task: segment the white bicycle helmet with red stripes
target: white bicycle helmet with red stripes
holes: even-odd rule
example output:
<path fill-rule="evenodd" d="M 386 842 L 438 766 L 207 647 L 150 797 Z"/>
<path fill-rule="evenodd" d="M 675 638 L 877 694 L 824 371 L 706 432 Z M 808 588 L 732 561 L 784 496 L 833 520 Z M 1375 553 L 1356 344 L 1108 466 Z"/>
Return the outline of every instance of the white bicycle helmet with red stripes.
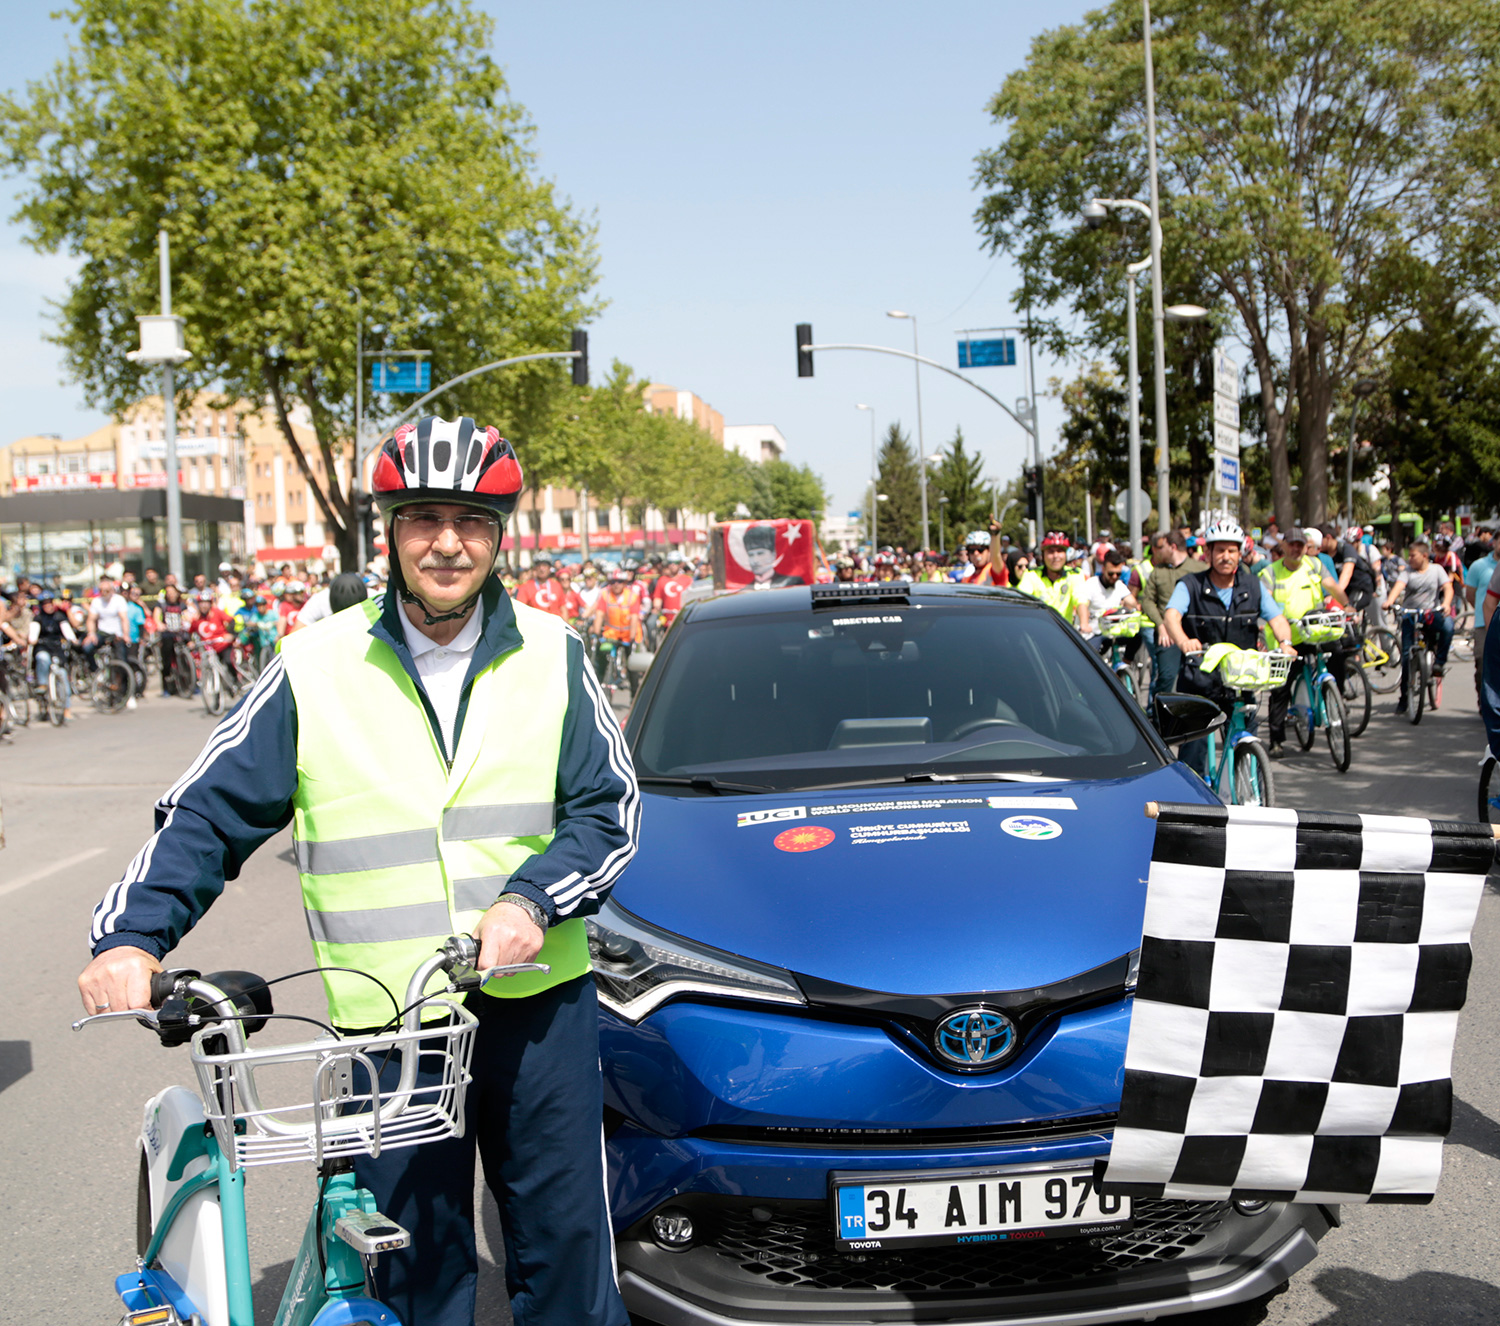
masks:
<path fill-rule="evenodd" d="M 467 504 L 490 511 L 504 520 L 513 513 L 523 486 L 522 470 L 511 444 L 493 427 L 480 427 L 468 416 L 450 422 L 437 416 L 427 416 L 398 428 L 381 446 L 372 479 L 373 495 L 384 517 L 399 506 L 419 501 Z"/>

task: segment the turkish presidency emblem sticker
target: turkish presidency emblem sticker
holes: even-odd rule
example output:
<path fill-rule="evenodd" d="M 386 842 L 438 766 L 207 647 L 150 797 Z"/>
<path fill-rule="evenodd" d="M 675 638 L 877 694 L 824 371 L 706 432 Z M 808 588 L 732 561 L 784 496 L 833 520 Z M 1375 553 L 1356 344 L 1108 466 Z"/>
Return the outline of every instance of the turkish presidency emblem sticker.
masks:
<path fill-rule="evenodd" d="M 835 839 L 836 835 L 835 831 L 823 825 L 808 825 L 782 831 L 773 839 L 773 845 L 779 850 L 786 852 L 804 852 L 817 850 L 827 845 Z"/>
<path fill-rule="evenodd" d="M 1005 833 L 1018 838 L 1036 841 L 1050 840 L 1060 836 L 1062 829 L 1060 824 L 1049 818 L 1033 815 L 1019 815 L 1009 817 L 1002 821 L 1000 826 Z"/>

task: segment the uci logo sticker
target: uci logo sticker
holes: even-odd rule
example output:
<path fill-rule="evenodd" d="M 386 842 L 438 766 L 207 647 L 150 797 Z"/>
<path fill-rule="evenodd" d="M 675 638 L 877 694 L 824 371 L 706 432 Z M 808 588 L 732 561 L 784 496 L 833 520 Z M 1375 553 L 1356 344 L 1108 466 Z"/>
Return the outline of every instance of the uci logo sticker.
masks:
<path fill-rule="evenodd" d="M 737 827 L 780 821 L 805 819 L 807 814 L 806 807 L 796 806 L 753 811 L 737 814 Z"/>
<path fill-rule="evenodd" d="M 1028 840 L 1040 841 L 1053 839 L 1061 835 L 1062 828 L 1056 821 L 1041 816 L 1029 815 L 1016 815 L 1003 820 L 1001 824 L 1003 831 L 1012 836 Z"/>

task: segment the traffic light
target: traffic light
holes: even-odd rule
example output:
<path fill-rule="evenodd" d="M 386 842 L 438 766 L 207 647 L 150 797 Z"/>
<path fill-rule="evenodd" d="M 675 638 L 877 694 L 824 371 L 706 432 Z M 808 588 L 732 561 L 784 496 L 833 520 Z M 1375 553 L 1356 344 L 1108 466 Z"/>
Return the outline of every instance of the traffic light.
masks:
<path fill-rule="evenodd" d="M 814 377 L 813 355 L 811 350 L 806 348 L 813 343 L 812 329 L 810 324 L 797 324 L 796 330 L 797 340 L 797 373 L 799 377 Z"/>
<path fill-rule="evenodd" d="M 1023 466 L 1023 478 L 1028 517 L 1033 520 L 1037 520 L 1037 510 L 1042 494 L 1042 471 L 1040 466 Z"/>
<path fill-rule="evenodd" d="M 587 387 L 589 383 L 588 350 L 588 333 L 580 328 L 572 331 L 571 348 L 578 356 L 571 361 L 571 381 L 574 386 Z"/>
<path fill-rule="evenodd" d="M 376 505 L 373 495 L 356 486 L 351 489 L 350 496 L 354 517 L 359 527 L 363 529 L 366 548 L 373 554 L 374 544 L 374 522 L 376 514 Z"/>

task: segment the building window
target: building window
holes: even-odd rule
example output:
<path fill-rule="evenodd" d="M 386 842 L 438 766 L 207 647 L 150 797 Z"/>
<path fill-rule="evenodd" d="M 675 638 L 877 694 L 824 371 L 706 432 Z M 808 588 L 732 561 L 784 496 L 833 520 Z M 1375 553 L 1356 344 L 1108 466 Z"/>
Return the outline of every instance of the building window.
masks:
<path fill-rule="evenodd" d="M 268 547 L 272 545 L 274 541 L 274 526 L 267 524 L 260 525 L 260 535 L 262 547 Z"/>
<path fill-rule="evenodd" d="M 304 544 L 305 538 L 305 523 L 298 522 L 291 525 L 294 544 L 300 546 Z"/>
<path fill-rule="evenodd" d="M 561 529 L 566 532 L 573 532 L 575 528 L 575 513 L 573 509 L 567 509 L 560 512 Z"/>

